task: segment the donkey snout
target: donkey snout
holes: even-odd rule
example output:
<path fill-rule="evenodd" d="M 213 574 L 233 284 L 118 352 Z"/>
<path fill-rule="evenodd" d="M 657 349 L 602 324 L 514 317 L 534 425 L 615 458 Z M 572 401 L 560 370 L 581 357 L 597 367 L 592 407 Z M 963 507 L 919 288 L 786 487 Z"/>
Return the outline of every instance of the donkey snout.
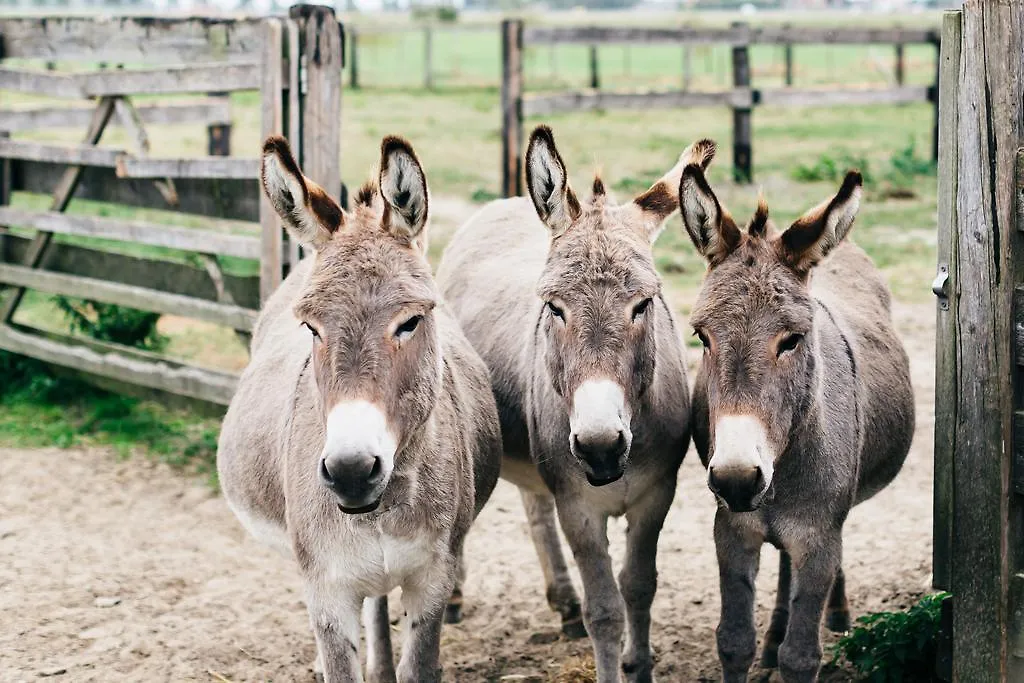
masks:
<path fill-rule="evenodd" d="M 710 466 L 709 471 L 708 483 L 710 489 L 727 504 L 730 510 L 734 512 L 749 512 L 757 510 L 767 486 L 763 470 L 760 466 L 728 466 L 720 467 Z"/>
<path fill-rule="evenodd" d="M 588 480 L 592 485 L 599 486 L 613 482 L 622 477 L 629 448 L 629 439 L 622 429 L 609 432 L 577 434 L 572 435 L 571 448 L 575 456 L 583 463 Z"/>
<path fill-rule="evenodd" d="M 385 473 L 381 458 L 372 455 L 361 454 L 357 455 L 331 456 L 321 458 L 319 472 L 321 481 L 325 486 L 336 494 L 339 499 L 342 510 L 346 512 L 360 512 L 373 510 L 379 502 Z"/>

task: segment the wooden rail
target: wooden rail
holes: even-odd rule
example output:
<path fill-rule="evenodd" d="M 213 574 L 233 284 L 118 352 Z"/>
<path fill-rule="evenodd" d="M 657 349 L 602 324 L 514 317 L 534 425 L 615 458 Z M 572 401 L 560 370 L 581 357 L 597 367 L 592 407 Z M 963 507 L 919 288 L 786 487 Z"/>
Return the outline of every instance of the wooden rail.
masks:
<path fill-rule="evenodd" d="M 230 102 L 225 98 L 211 98 L 202 101 L 179 103 L 155 104 L 141 104 L 137 107 L 142 123 L 149 125 L 200 123 L 207 125 L 231 123 L 231 111 Z M 64 128 L 81 128 L 87 125 L 92 113 L 92 108 L 69 106 L 65 107 L 45 107 L 28 109 L 0 110 L 0 131 L 17 132 L 43 129 Z M 120 122 L 114 121 L 114 126 Z"/>
<path fill-rule="evenodd" d="M 57 74 L 0 67 L 0 89 L 30 94 L 69 98 L 85 98 L 131 94 L 174 94 L 218 91 L 257 90 L 260 84 L 260 65 L 256 63 L 231 63 L 227 64 L 208 64 L 152 69 L 143 69 L 75 74 Z"/>
<path fill-rule="evenodd" d="M 937 85 L 925 87 L 903 85 L 903 45 L 924 43 L 939 48 L 939 31 L 929 29 L 836 27 L 753 26 L 738 24 L 724 28 L 660 28 L 593 26 L 526 27 L 522 20 L 505 20 L 501 26 L 502 54 L 501 112 L 502 118 L 502 192 L 507 196 L 522 194 L 520 153 L 524 118 L 574 111 L 725 106 L 733 113 L 733 176 L 739 182 L 753 181 L 753 110 L 759 106 L 836 106 L 932 102 L 935 113 L 934 144 L 938 141 L 938 108 Z M 600 81 L 597 64 L 597 45 L 628 44 L 726 44 L 731 46 L 732 89 L 721 91 L 695 92 L 689 88 L 688 53 L 684 51 L 683 89 L 678 91 L 598 91 Z M 817 44 L 892 44 L 896 46 L 896 86 L 878 88 L 792 88 L 792 45 Z M 523 79 L 523 51 L 527 45 L 581 44 L 590 46 L 590 91 L 526 94 Z M 765 44 L 786 46 L 786 88 L 760 89 L 752 83 L 749 46 Z"/>

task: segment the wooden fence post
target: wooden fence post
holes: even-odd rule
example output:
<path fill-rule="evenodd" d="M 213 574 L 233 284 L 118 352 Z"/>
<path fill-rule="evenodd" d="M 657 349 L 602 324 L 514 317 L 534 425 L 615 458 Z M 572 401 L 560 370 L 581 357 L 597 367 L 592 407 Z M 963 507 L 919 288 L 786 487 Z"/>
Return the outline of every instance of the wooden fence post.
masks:
<path fill-rule="evenodd" d="M 1015 348 L 1015 311 L 1020 324 L 1024 294 L 1024 233 L 1018 228 L 1016 204 L 1022 200 L 1015 176 L 1019 148 L 1024 147 L 1024 49 L 1024 0 L 966 0 L 961 17 L 961 60 L 955 105 L 944 95 L 946 106 L 956 106 L 956 135 L 940 139 L 943 145 L 955 145 L 955 150 L 944 150 L 943 161 L 955 153 L 955 235 L 956 281 L 952 283 L 955 351 L 955 365 L 951 574 L 950 581 L 953 603 L 953 680 L 959 683 L 1020 681 L 1024 675 L 1024 577 L 1021 573 L 1024 550 L 1024 499 L 1013 484 L 1015 452 L 1024 447 L 1024 435 L 1014 430 L 1015 417 L 1021 413 L 1024 384 L 1019 348 Z"/>
<path fill-rule="evenodd" d="M 752 179 L 752 142 L 751 119 L 752 109 L 745 107 L 733 107 L 733 175 L 736 183 L 750 183 Z M 750 89 L 749 45 L 743 44 L 732 46 L 732 70 L 734 90 Z"/>
<path fill-rule="evenodd" d="M 349 57 L 349 61 L 350 87 L 354 89 L 359 89 L 358 54 L 358 32 L 355 27 L 348 27 Z"/>
<path fill-rule="evenodd" d="M 332 8 L 320 5 L 297 5 L 290 8 L 289 16 L 299 24 L 300 46 L 303 57 L 301 62 L 305 68 L 305 78 L 299 78 L 305 89 L 301 96 L 302 163 L 305 174 L 315 181 L 336 198 L 340 187 L 341 78 L 343 63 L 342 29 Z"/>
<path fill-rule="evenodd" d="M 502 118 L 502 193 L 505 198 L 522 195 L 522 184 L 521 151 L 523 136 L 522 97 L 523 91 L 523 21 L 515 19 L 510 20 L 506 19 L 501 22 L 502 44 L 502 81 L 501 96 Z"/>
<path fill-rule="evenodd" d="M 692 83 L 692 44 L 687 43 L 683 47 L 683 66 L 682 89 L 685 91 L 689 91 Z"/>
<path fill-rule="evenodd" d="M 0 206 L 9 205 L 11 200 L 11 187 L 12 183 L 11 170 L 12 172 L 11 164 L 9 159 L 0 159 Z M 5 237 L 8 233 L 8 227 L 0 223 L 0 263 L 6 262 L 6 241 Z M 0 139 L 7 138 L 11 135 L 5 131 L 0 131 Z"/>
<path fill-rule="evenodd" d="M 596 90 L 600 88 L 598 52 L 598 46 L 595 44 L 589 46 L 590 85 L 592 89 Z"/>
<path fill-rule="evenodd" d="M 433 59 L 433 31 L 430 25 L 424 27 L 424 89 L 431 90 L 434 86 Z"/>
<path fill-rule="evenodd" d="M 790 87 L 793 85 L 793 46 L 791 43 L 787 43 L 783 46 L 784 66 L 784 80 L 785 86 Z M 790 24 L 785 24 L 784 27 L 789 28 Z"/>
<path fill-rule="evenodd" d="M 261 133 L 264 140 L 267 136 L 284 134 L 283 71 L 284 43 L 281 23 L 276 19 L 270 18 L 263 21 L 263 52 L 261 68 Z M 260 288 L 260 303 L 264 304 L 281 283 L 283 276 L 283 231 L 277 213 L 265 195 L 261 192 L 259 213 L 261 228 Z"/>
<path fill-rule="evenodd" d="M 230 144 L 232 126 L 229 121 L 228 123 L 218 123 L 207 126 L 208 140 L 208 155 L 213 156 L 231 156 Z M 229 92 L 207 92 L 208 97 L 218 98 L 222 98 L 229 101 Z"/>
<path fill-rule="evenodd" d="M 895 55 L 894 74 L 896 84 L 901 86 L 904 85 L 905 77 L 905 55 L 904 46 L 901 42 L 895 45 Z"/>
<path fill-rule="evenodd" d="M 935 61 L 936 65 L 935 74 L 935 79 L 928 92 L 929 100 L 933 106 L 932 158 L 937 161 L 939 157 L 939 118 L 940 114 L 939 93 L 941 73 L 941 35 L 935 35 L 933 43 L 935 50 Z"/>

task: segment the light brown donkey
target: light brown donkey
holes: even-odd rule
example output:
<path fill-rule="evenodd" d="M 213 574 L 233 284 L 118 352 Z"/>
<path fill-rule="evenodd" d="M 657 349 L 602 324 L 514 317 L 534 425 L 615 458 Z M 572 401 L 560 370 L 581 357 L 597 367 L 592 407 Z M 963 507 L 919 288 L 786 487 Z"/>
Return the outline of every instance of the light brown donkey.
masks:
<path fill-rule="evenodd" d="M 722 611 L 716 637 L 726 683 L 745 682 L 755 654 L 754 589 L 761 547 L 767 540 L 782 551 L 776 607 L 765 640 L 762 663 L 771 669 L 777 665 L 786 683 L 816 681 L 821 657 L 820 624 L 830 594 L 828 626 L 837 631 L 850 627 L 841 564 L 843 524 L 852 506 L 873 496 L 897 475 L 908 452 L 914 428 L 914 406 L 906 354 L 892 327 L 889 292 L 867 255 L 845 238 L 853 225 L 861 194 L 861 174 L 849 172 L 838 193 L 779 233 L 769 219 L 764 200 L 744 232 L 717 200 L 698 165 L 685 168 L 679 188 L 684 227 L 710 265 L 690 319 L 706 350 L 694 387 L 694 441 L 719 502 L 714 531 L 719 564 Z"/>
<path fill-rule="evenodd" d="M 360 190 L 353 213 L 346 213 L 316 185 L 301 174 L 284 140 L 270 137 L 263 149 L 262 180 L 265 192 L 293 236 L 316 252 L 299 264 L 265 306 L 254 332 L 251 359 L 224 421 L 218 451 L 218 472 L 229 505 L 250 532 L 297 560 L 305 584 L 307 604 L 318 647 L 318 662 L 328 683 L 363 681 L 359 658 L 360 610 L 365 607 L 368 679 L 376 682 L 395 681 L 386 594 L 400 585 L 406 615 L 404 647 L 396 678 L 404 683 L 437 681 L 440 677 L 439 648 L 442 614 L 457 582 L 463 538 L 496 484 L 500 462 L 499 423 L 486 369 L 441 303 L 425 257 L 428 196 L 425 175 L 410 145 L 399 138 L 385 138 L 382 144 L 379 183 Z"/>
<path fill-rule="evenodd" d="M 600 683 L 652 680 L 649 615 L 657 584 L 656 557 L 659 534 L 675 493 L 677 472 L 689 442 L 689 397 L 681 341 L 653 263 L 652 246 L 665 219 L 678 208 L 677 186 L 685 163 L 707 164 L 714 152 L 713 144 L 703 140 L 684 153 L 678 165 L 643 194 L 624 204 L 614 205 L 597 179 L 590 199 L 581 202 L 569 186 L 567 173 L 549 128 L 540 127 L 532 134 L 525 161 L 530 197 L 491 202 L 457 232 L 446 251 L 437 278 L 471 341 L 489 366 L 501 417 L 504 454 L 502 476 L 520 487 L 548 588 L 549 603 L 562 614 L 564 631 L 581 636 L 579 600 L 570 580 L 557 533 L 555 510 L 579 566 L 584 590 L 583 620 L 592 639 Z M 617 584 L 613 573 L 606 531 L 608 516 L 625 515 L 628 521 L 626 557 Z"/>

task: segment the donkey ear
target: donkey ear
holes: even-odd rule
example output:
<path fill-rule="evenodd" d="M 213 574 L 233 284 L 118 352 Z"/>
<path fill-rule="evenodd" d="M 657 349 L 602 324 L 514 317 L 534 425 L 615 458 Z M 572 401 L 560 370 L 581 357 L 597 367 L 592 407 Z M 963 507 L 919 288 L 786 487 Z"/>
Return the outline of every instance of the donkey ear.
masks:
<path fill-rule="evenodd" d="M 425 173 L 411 145 L 404 139 L 392 136 L 382 139 L 379 184 L 384 203 L 383 224 L 392 234 L 413 242 L 425 237 L 424 231 L 428 218 L 429 199 Z"/>
<path fill-rule="evenodd" d="M 679 189 L 684 169 L 691 164 L 705 170 L 716 155 L 717 145 L 712 139 L 702 139 L 695 142 L 684 151 L 674 167 L 646 191 L 635 198 L 632 203 L 625 206 L 623 210 L 639 214 L 640 229 L 653 244 L 659 234 L 666 218 L 679 208 Z"/>
<path fill-rule="evenodd" d="M 268 137 L 263 146 L 261 169 L 261 181 L 266 196 L 283 221 L 287 230 L 298 241 L 318 249 L 323 247 L 344 222 L 344 216 L 340 207 L 321 187 L 304 176 L 296 163 L 286 140 L 280 137 Z"/>
<path fill-rule="evenodd" d="M 566 167 L 556 147 L 551 129 L 546 126 L 538 126 L 531 135 L 526 157 L 526 175 L 529 192 L 539 217 L 551 231 L 554 238 L 564 233 L 580 216 L 582 212 L 578 199 L 569 185 Z"/>
<path fill-rule="evenodd" d="M 806 272 L 821 260 L 844 239 L 851 229 L 859 207 L 863 182 L 861 174 L 856 171 L 849 171 L 836 195 L 808 212 L 792 224 L 779 238 L 780 249 L 784 259 L 791 267 L 800 272 Z"/>
<path fill-rule="evenodd" d="M 703 255 L 712 266 L 717 265 L 739 246 L 741 239 L 741 234 L 732 217 L 724 210 L 707 182 L 702 166 L 696 164 L 689 164 L 683 170 L 679 187 L 679 204 L 684 226 L 698 252 Z"/>

